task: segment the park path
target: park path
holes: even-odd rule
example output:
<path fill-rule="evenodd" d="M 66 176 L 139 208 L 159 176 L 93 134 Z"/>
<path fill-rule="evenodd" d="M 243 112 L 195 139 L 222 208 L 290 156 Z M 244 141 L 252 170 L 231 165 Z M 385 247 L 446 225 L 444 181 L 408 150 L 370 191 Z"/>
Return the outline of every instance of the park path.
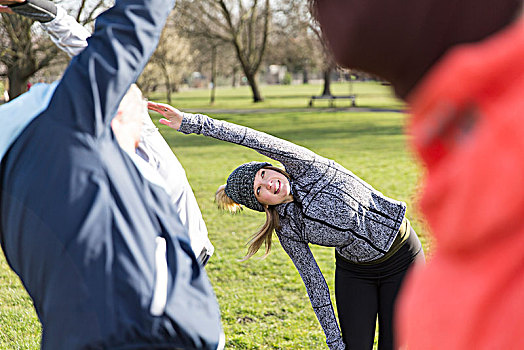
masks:
<path fill-rule="evenodd" d="M 206 107 L 208 108 L 191 109 L 193 108 L 184 109 L 184 111 L 192 113 L 213 114 L 265 114 L 274 113 L 297 112 L 305 112 L 309 113 L 317 111 L 322 112 L 371 112 L 378 113 L 382 112 L 395 113 L 407 113 L 406 109 L 377 108 L 357 107 L 321 107 L 299 108 L 271 108 L 249 109 L 223 109 Z"/>

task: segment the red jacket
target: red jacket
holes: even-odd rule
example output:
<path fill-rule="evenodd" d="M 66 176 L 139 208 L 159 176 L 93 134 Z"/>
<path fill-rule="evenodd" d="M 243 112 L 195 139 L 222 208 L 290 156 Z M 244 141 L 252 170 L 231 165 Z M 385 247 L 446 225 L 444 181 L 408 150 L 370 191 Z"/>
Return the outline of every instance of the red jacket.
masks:
<path fill-rule="evenodd" d="M 450 52 L 429 75 L 410 99 L 413 112 L 410 131 L 413 136 L 413 145 L 427 169 L 420 206 L 428 221 L 435 239 L 435 247 L 427 265 L 414 271 L 405 284 L 398 306 L 399 344 L 413 350 L 443 349 L 524 349 L 524 19 L 507 29 L 479 44 L 464 45 Z"/>

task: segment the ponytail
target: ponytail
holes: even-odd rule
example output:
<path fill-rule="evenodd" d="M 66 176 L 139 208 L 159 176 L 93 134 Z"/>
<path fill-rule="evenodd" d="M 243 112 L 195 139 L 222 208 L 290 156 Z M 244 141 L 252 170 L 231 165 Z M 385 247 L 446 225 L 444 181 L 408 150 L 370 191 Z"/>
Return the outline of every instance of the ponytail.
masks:
<path fill-rule="evenodd" d="M 220 210 L 224 210 L 229 211 L 229 212 L 234 214 L 239 212 L 243 209 L 241 205 L 232 200 L 225 192 L 225 189 L 226 185 L 221 185 L 217 190 L 215 194 L 215 202 Z"/>

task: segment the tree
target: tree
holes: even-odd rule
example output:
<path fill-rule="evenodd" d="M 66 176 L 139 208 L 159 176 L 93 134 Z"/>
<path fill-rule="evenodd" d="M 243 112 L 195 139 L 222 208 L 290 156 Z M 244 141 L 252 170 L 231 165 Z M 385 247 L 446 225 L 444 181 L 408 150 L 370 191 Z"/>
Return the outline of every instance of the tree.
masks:
<path fill-rule="evenodd" d="M 229 44 L 219 41 L 203 38 L 200 40 L 195 40 L 191 41 L 191 46 L 195 53 L 193 61 L 198 68 L 196 70 L 205 74 L 209 73 L 211 86 L 210 103 L 213 104 L 215 100 L 215 94 L 219 76 L 232 76 L 232 85 L 235 86 L 238 69 L 238 61 Z"/>
<path fill-rule="evenodd" d="M 203 38 L 216 42 L 218 47 L 220 43 L 227 43 L 233 48 L 242 70 L 251 88 L 254 102 L 263 101 L 258 85 L 257 77 L 267 45 L 272 11 L 269 0 L 179 0 L 176 9 L 179 15 L 179 22 L 188 37 L 198 40 Z"/>
<path fill-rule="evenodd" d="M 276 64 L 285 65 L 290 72 L 295 73 L 302 73 L 302 79 L 303 83 L 308 83 L 309 79 L 309 73 L 312 71 L 322 67 L 324 63 L 324 49 L 318 39 L 307 26 L 296 28 L 286 25 L 281 29 L 276 30 L 272 37 L 271 44 L 265 59 L 268 64 Z M 284 24 L 278 23 L 279 27 Z"/>
<path fill-rule="evenodd" d="M 158 45 L 150 60 L 138 80 L 138 85 L 145 91 L 151 91 L 162 81 L 166 89 L 166 99 L 171 105 L 171 96 L 173 92 L 177 91 L 186 74 L 189 74 L 191 64 L 194 56 L 187 40 L 179 35 L 177 28 L 173 20 L 169 20 L 163 31 Z"/>
<path fill-rule="evenodd" d="M 324 62 L 322 66 L 324 79 L 324 85 L 323 89 L 322 96 L 332 96 L 331 89 L 331 75 L 332 71 L 337 67 L 336 63 L 326 40 L 323 36 L 319 27 L 317 23 L 311 19 L 309 27 L 317 38 L 319 43 L 321 44 L 323 56 L 323 62 Z"/>
<path fill-rule="evenodd" d="M 43 31 L 38 28 L 33 27 L 33 21 L 27 18 L 14 14 L 9 14 L 2 13 L 0 19 L 0 76 L 7 76 L 9 83 L 9 95 L 13 98 L 25 92 L 28 80 L 37 72 L 58 60 L 64 60 L 66 56 L 61 53 L 59 49 L 55 46 Z M 99 0 L 88 4 L 88 0 L 83 0 L 77 9 L 68 11 L 71 13 L 84 24 L 92 22 L 95 15 L 99 11 L 107 6 L 104 0 Z"/>
<path fill-rule="evenodd" d="M 273 31 L 270 42 L 270 48 L 266 60 L 270 64 L 276 64 L 285 65 L 290 72 L 297 73 L 302 72 L 303 83 L 308 83 L 308 72 L 322 65 L 324 59 L 323 52 L 323 48 L 320 44 L 316 35 L 310 28 L 312 20 L 309 9 L 305 0 L 280 0 L 279 7 L 275 9 L 273 19 Z"/>
<path fill-rule="evenodd" d="M 54 59 L 58 52 L 57 48 L 50 40 L 46 40 L 34 35 L 31 29 L 33 21 L 22 16 L 2 14 L 0 25 L 0 39 L 2 46 L 0 53 L 0 61 L 4 66 L 3 75 L 8 77 L 9 85 L 9 94 L 11 99 L 16 97 L 26 91 L 27 80 L 36 72 L 49 64 Z"/>
<path fill-rule="evenodd" d="M 318 26 L 311 14 L 308 1 L 302 0 L 281 0 L 279 8 L 275 11 L 274 18 L 275 35 L 272 38 L 272 51 L 269 55 L 273 61 L 286 65 L 289 70 L 295 73 L 301 71 L 303 75 L 303 82 L 308 83 L 308 71 L 317 68 L 323 71 L 324 83 L 322 94 L 324 96 L 331 96 L 331 73 L 335 69 L 336 65 L 332 58 L 329 50 Z"/>

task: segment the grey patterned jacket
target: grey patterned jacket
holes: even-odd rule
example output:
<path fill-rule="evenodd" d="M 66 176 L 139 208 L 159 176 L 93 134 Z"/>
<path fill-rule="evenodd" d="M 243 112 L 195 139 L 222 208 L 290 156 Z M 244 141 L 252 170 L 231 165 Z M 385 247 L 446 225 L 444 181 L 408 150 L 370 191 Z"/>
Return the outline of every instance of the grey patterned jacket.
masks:
<path fill-rule="evenodd" d="M 326 341 L 330 349 L 345 349 L 334 313 L 327 284 L 309 248 L 309 243 L 325 246 L 334 247 L 338 253 L 347 259 L 356 263 L 368 262 L 381 258 L 390 248 L 398 232 L 406 211 L 405 203 L 388 198 L 336 162 L 320 156 L 305 148 L 256 130 L 226 122 L 213 119 L 204 115 L 185 113 L 179 131 L 188 134 L 192 133 L 200 134 L 248 147 L 270 158 L 281 162 L 290 176 L 294 201 L 277 206 L 281 227 L 276 233 L 284 249 L 290 257 L 299 272 L 304 283 L 313 308 L 326 335 Z"/>

